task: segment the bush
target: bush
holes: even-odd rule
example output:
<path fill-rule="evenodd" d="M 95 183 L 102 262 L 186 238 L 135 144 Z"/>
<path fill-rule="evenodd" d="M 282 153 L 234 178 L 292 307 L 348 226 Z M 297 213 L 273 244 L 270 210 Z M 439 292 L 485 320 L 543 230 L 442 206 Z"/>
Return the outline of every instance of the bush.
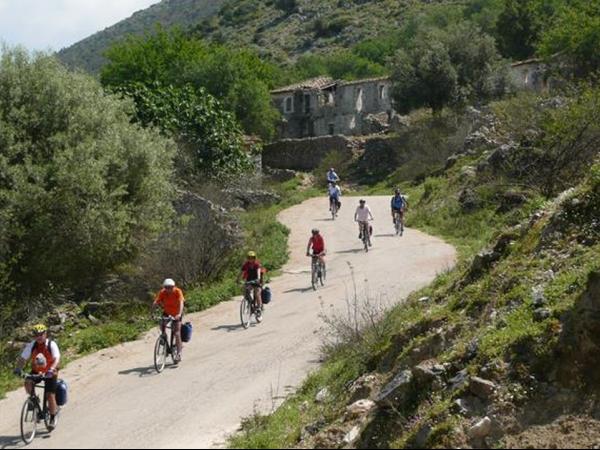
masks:
<path fill-rule="evenodd" d="M 95 80 L 85 75 L 70 73 L 51 57 L 40 53 L 32 57 L 24 51 L 4 48 L 0 60 L 0 259 L 1 304 L 9 309 L 13 291 L 19 293 L 19 309 L 24 312 L 35 298 L 41 298 L 46 306 L 50 307 L 48 296 L 55 299 L 61 292 L 68 291 L 84 296 L 112 270 L 134 258 L 141 247 L 163 229 L 172 210 L 170 204 L 173 145 L 156 133 L 130 124 L 131 103 L 106 94 Z"/>

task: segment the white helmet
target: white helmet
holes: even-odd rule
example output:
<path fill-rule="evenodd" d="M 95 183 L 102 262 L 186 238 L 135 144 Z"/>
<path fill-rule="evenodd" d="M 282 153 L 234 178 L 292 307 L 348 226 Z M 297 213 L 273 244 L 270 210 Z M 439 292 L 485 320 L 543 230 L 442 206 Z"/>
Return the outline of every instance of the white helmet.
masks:
<path fill-rule="evenodd" d="M 175 281 L 173 279 L 169 278 L 166 278 L 163 283 L 163 287 L 175 287 Z"/>

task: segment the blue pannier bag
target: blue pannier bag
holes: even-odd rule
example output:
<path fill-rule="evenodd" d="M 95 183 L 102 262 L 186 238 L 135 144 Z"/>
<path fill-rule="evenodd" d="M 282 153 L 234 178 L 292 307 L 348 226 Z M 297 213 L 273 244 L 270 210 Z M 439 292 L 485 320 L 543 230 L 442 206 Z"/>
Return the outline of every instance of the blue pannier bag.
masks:
<path fill-rule="evenodd" d="M 181 333 L 181 337 L 183 342 L 187 343 L 191 341 L 193 328 L 191 323 L 190 322 L 186 322 L 186 323 L 182 325 Z"/>
<path fill-rule="evenodd" d="M 271 302 L 272 298 L 272 292 L 270 288 L 268 286 L 264 288 L 262 294 L 262 300 L 263 304 L 268 304 Z"/>
<path fill-rule="evenodd" d="M 58 406 L 63 406 L 67 404 L 68 398 L 68 386 L 64 380 L 60 379 L 57 382 L 56 401 Z"/>

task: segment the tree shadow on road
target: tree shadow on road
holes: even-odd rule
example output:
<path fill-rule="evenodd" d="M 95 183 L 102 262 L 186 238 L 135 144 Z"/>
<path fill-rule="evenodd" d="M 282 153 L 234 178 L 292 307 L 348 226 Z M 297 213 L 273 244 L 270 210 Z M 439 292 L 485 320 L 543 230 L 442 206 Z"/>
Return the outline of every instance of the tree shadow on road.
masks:
<path fill-rule="evenodd" d="M 298 288 L 287 290 L 283 292 L 284 294 L 289 293 L 297 293 L 295 292 L 303 293 L 312 292 L 314 288 L 310 287 L 305 287 L 307 288 Z"/>
<path fill-rule="evenodd" d="M 337 254 L 354 254 L 364 252 L 364 248 L 359 248 L 357 249 L 353 249 L 340 251 L 334 252 Z"/>
<path fill-rule="evenodd" d="M 225 330 L 228 332 L 233 332 L 243 330 L 243 326 L 240 324 L 236 324 L 234 325 L 222 325 L 211 328 L 211 331 L 216 331 Z"/>

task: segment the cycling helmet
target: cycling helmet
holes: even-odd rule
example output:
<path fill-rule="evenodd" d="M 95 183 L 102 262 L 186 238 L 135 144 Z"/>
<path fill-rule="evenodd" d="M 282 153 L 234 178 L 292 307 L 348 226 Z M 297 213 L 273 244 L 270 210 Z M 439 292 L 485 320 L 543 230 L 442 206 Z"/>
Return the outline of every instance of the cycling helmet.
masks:
<path fill-rule="evenodd" d="M 37 324 L 32 327 L 32 330 L 33 334 L 37 335 L 41 335 L 48 331 L 46 325 L 42 324 Z"/>
<path fill-rule="evenodd" d="M 398 195 L 402 194 L 401 193 L 401 190 L 398 188 L 395 189 L 395 194 Z"/>
<path fill-rule="evenodd" d="M 166 279 L 165 279 L 163 283 L 163 287 L 175 287 L 175 281 L 172 279 L 168 278 Z"/>
<path fill-rule="evenodd" d="M 312 233 L 313 235 L 321 233 L 320 232 L 320 230 L 315 228 L 316 229 L 312 229 Z"/>
<path fill-rule="evenodd" d="M 361 204 L 365 204 L 366 202 L 366 200 L 362 199 L 360 199 L 359 203 Z"/>
<path fill-rule="evenodd" d="M 247 256 L 249 257 L 247 258 L 256 258 L 257 256 L 256 252 L 252 251 L 249 251 Z"/>

